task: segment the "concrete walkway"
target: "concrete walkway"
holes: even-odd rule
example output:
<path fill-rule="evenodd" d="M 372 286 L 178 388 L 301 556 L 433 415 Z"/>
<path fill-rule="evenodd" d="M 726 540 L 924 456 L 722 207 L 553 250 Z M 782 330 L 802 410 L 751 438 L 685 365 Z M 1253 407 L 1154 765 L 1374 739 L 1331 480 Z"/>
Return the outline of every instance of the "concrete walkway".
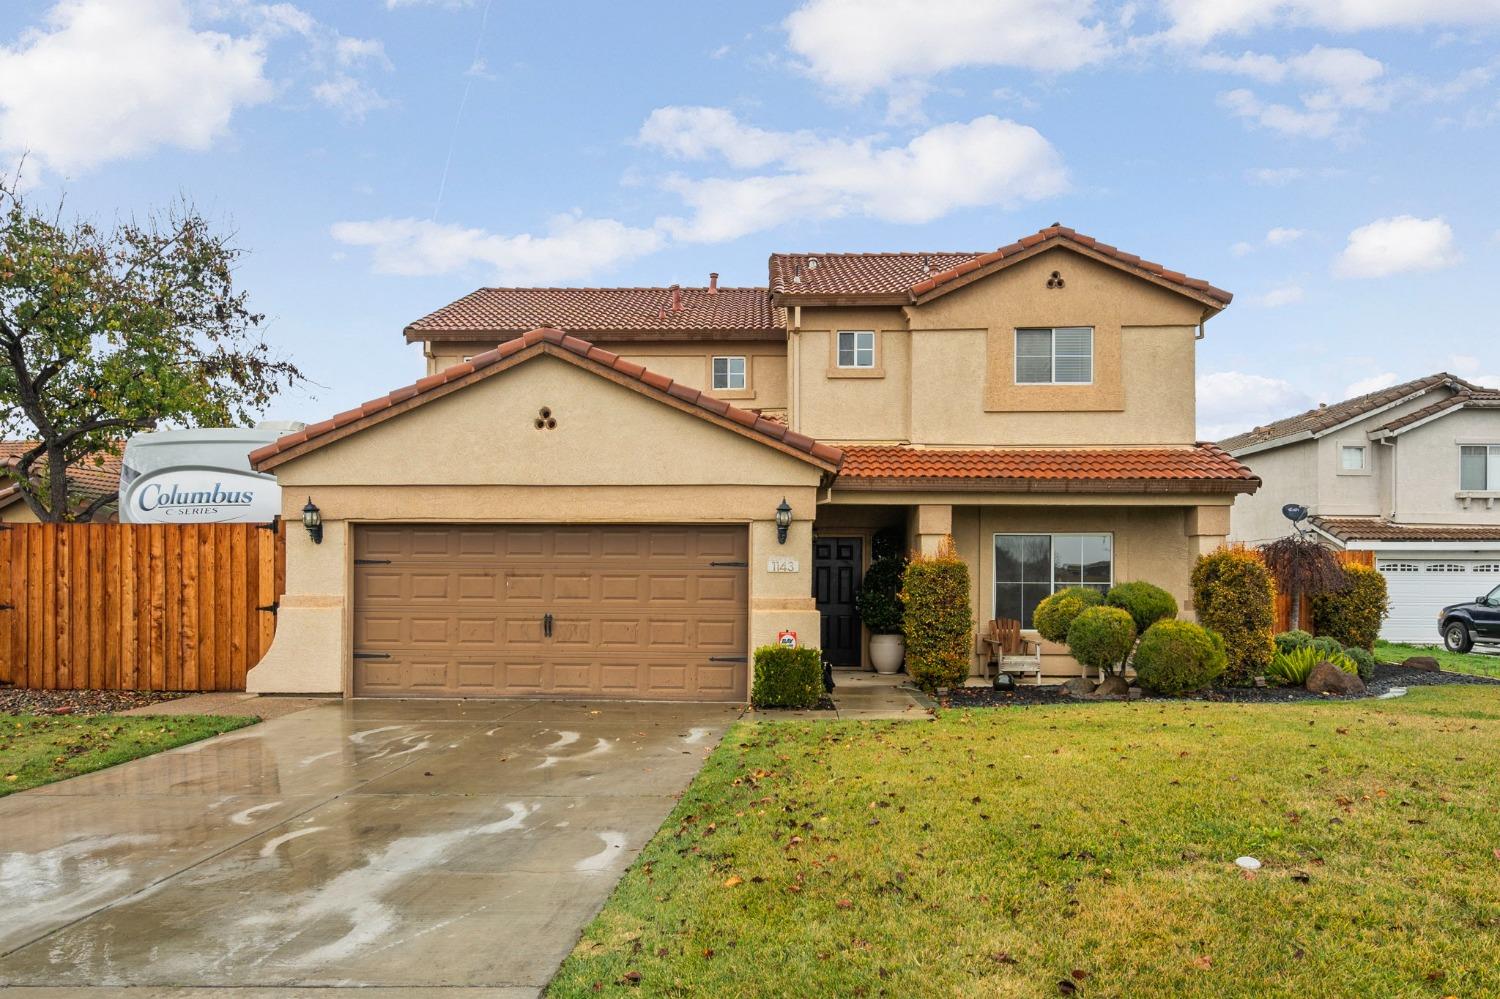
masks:
<path fill-rule="evenodd" d="M 932 716 L 928 709 L 914 697 L 908 685 L 909 679 L 905 674 L 886 675 L 856 670 L 834 670 L 835 688 L 831 695 L 835 711 L 750 710 L 745 716 L 747 720 L 770 721 L 799 720 L 817 721 L 840 720 L 930 720 Z"/>
<path fill-rule="evenodd" d="M 16 996 L 306 996 L 314 988 L 362 988 L 361 997 L 537 995 L 740 709 L 735 705 L 488 701 L 359 701 L 326 703 L 196 744 L 0 800 L 0 986 Z"/>

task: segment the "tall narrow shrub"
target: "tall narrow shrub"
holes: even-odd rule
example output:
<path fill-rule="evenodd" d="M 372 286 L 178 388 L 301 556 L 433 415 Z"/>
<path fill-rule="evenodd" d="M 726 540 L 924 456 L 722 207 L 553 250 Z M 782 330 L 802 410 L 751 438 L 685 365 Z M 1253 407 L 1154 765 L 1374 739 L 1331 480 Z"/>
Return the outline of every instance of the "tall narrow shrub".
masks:
<path fill-rule="evenodd" d="M 900 597 L 905 606 L 904 623 L 907 671 L 916 685 L 930 692 L 937 688 L 959 686 L 968 675 L 972 660 L 973 640 L 973 621 L 970 600 L 970 579 L 967 565 L 958 557 L 950 539 L 946 539 L 935 556 L 914 555 L 906 567 Z"/>
<path fill-rule="evenodd" d="M 1314 631 L 1320 636 L 1331 636 L 1341 644 L 1372 651 L 1382 622 L 1388 613 L 1387 581 L 1376 568 L 1359 565 L 1345 565 L 1344 570 L 1345 583 L 1342 588 L 1312 597 L 1311 603 Z"/>
<path fill-rule="evenodd" d="M 1263 675 L 1275 652 L 1272 637 L 1275 620 L 1275 592 L 1270 572 L 1257 553 L 1246 549 L 1223 547 L 1198 558 L 1191 576 L 1194 607 L 1199 624 L 1223 637 L 1229 663 L 1223 678 L 1229 683 L 1245 684 L 1258 675 Z"/>

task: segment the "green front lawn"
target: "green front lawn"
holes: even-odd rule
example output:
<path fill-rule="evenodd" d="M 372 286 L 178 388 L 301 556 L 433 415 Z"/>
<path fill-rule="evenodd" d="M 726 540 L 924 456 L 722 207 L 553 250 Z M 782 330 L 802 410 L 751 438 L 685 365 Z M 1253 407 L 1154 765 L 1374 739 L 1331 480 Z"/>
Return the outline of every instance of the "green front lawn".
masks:
<path fill-rule="evenodd" d="M 0 716 L 0 796 L 116 765 L 248 725 L 259 719 L 250 717 L 184 715 L 174 716 L 20 716 Z"/>
<path fill-rule="evenodd" d="M 1389 643 L 1377 641 L 1374 651 L 1377 660 L 1397 664 L 1412 656 L 1431 656 L 1436 658 L 1443 670 L 1454 672 L 1495 677 L 1500 677 L 1500 655 L 1461 654 L 1450 652 L 1440 645 L 1428 646 Z"/>
<path fill-rule="evenodd" d="M 1422 688 L 1391 701 L 1249 705 L 1198 703 L 1101 704 L 945 712 L 935 723 L 742 723 L 732 729 L 561 969 L 548 995 L 792 996 L 1090 996 L 1298 997 L 1500 995 L 1500 795 L 1493 775 L 1500 750 L 1500 692 L 1485 687 Z M 1233 864 L 1242 854 L 1264 862 L 1252 876 Z"/>

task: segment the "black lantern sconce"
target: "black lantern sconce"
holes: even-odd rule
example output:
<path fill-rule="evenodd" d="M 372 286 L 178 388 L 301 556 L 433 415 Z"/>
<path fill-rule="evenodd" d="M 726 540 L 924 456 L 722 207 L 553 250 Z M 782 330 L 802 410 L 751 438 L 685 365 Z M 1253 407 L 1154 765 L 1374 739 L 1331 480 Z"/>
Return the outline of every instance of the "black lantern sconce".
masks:
<path fill-rule="evenodd" d="M 323 537 L 323 527 L 320 509 L 309 498 L 307 503 L 302 509 L 302 521 L 312 542 L 316 544 L 321 544 Z"/>
<path fill-rule="evenodd" d="M 776 509 L 775 523 L 776 521 L 778 543 L 786 544 L 788 533 L 792 520 L 792 509 L 784 497 Z"/>

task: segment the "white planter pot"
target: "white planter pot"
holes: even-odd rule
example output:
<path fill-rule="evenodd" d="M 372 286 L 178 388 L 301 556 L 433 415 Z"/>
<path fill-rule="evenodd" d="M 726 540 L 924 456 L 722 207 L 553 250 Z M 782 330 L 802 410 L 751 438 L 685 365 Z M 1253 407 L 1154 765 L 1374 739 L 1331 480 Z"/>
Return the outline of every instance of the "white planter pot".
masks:
<path fill-rule="evenodd" d="M 897 634 L 877 634 L 870 637 L 869 654 L 870 661 L 877 673 L 888 675 L 898 673 L 903 663 L 905 649 L 904 636 Z"/>

